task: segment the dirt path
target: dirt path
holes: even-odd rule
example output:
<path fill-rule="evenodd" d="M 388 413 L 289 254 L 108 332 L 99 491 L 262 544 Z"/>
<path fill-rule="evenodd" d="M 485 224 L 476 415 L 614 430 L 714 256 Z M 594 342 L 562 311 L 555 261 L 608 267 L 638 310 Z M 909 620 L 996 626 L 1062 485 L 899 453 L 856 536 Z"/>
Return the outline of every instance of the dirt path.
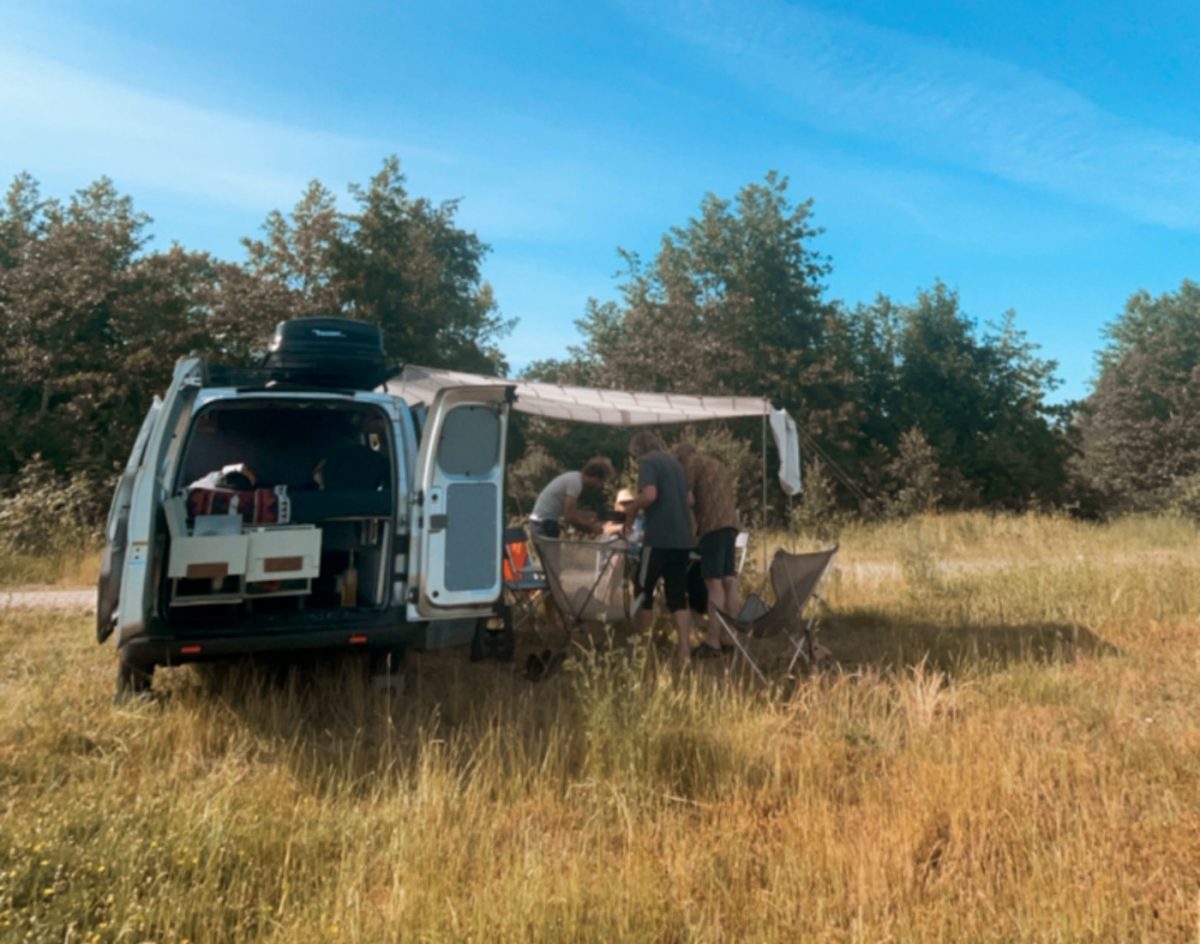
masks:
<path fill-rule="evenodd" d="M 65 587 L 50 589 L 34 589 L 0 590 L 0 611 L 8 609 L 39 609 L 83 611 L 94 611 L 96 599 L 95 587 Z"/>
<path fill-rule="evenodd" d="M 58 587 L 54 588 L 38 588 L 0 589 L 0 612 L 9 609 L 36 609 L 94 611 L 96 591 L 93 587 Z M 872 582 L 898 578 L 903 572 L 901 565 L 893 561 L 834 561 L 834 571 L 850 578 Z M 1099 555 L 1093 559 L 1109 563 L 1122 562 L 1140 566 L 1150 566 L 1195 559 L 1195 554 L 1172 550 L 1148 550 L 1140 552 Z M 1017 562 L 994 559 L 935 560 L 934 567 L 945 574 L 999 571 L 1015 565 L 1028 566 L 1032 561 Z M 1082 555 L 1065 555 L 1042 559 L 1036 562 L 1048 566 L 1080 563 L 1085 560 Z"/>

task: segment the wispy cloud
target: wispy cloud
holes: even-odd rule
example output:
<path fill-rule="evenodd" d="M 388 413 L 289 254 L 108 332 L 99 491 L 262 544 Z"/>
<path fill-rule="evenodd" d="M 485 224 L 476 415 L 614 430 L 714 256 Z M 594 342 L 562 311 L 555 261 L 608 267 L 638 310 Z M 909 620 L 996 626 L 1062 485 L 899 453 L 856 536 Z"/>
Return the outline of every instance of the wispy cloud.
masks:
<path fill-rule="evenodd" d="M 38 178 L 54 177 L 87 180 L 104 173 L 138 196 L 148 189 L 202 206 L 237 208 L 261 213 L 294 205 L 308 181 L 317 177 L 338 192 L 349 181 L 365 181 L 386 154 L 400 153 L 414 192 L 440 199 L 466 196 L 458 217 L 467 228 L 476 228 L 487 238 L 535 239 L 568 234 L 597 189 L 611 194 L 618 187 L 612 179 L 566 160 L 552 161 L 531 147 L 487 150 L 455 139 L 454 131 L 392 117 L 376 136 L 362 137 L 332 133 L 228 110 L 199 106 L 168 92 L 157 93 L 129 86 L 42 56 L 0 47 L 0 175 L 28 169 Z M 593 193 L 581 194 L 578 181 L 589 178 Z M 404 135 L 396 134 L 397 123 L 411 126 Z"/>
<path fill-rule="evenodd" d="M 828 130 L 901 147 L 909 154 L 940 160 L 1048 191 L 1071 200 L 1115 209 L 1135 220 L 1189 230 L 1200 229 L 1200 143 L 1145 127 L 1107 112 L 1070 89 L 1030 70 L 899 32 L 773 0 L 749 6 L 733 0 L 677 1 L 661 7 L 633 5 L 629 11 L 707 52 L 747 84 L 784 93 L 797 118 Z"/>
<path fill-rule="evenodd" d="M 126 187 L 149 188 L 228 205 L 256 208 L 292 205 L 316 169 L 355 173 L 375 165 L 388 148 L 384 142 L 325 133 L 203 108 L 121 85 L 40 57 L 0 49 L 0 150 L 35 173 L 88 174 L 108 173 Z"/>

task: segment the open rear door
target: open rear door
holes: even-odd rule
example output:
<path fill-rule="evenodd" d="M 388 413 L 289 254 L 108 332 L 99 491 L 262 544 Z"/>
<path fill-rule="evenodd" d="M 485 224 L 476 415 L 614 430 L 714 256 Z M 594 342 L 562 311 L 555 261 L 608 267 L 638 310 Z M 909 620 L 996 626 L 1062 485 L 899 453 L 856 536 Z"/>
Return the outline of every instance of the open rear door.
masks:
<path fill-rule="evenodd" d="M 162 407 L 162 399 L 155 397 L 136 438 L 123 472 L 118 481 L 110 507 L 105 532 L 105 540 L 98 583 L 97 612 L 97 638 L 100 643 L 105 642 L 115 627 L 114 623 L 123 573 L 128 532 L 128 523 L 134 480 L 141 465 L 147 443 Z"/>
<path fill-rule="evenodd" d="M 197 357 L 187 357 L 177 362 L 171 385 L 149 426 L 137 469 L 132 478 L 126 520 L 126 547 L 123 556 L 119 591 L 115 602 L 117 641 L 119 645 L 145 632 L 147 623 L 153 612 L 155 598 L 154 575 L 159 536 L 157 526 L 161 503 L 169 496 L 165 476 L 169 450 L 176 437 L 182 435 L 181 420 L 190 409 L 201 383 L 202 363 Z"/>
<path fill-rule="evenodd" d="M 412 513 L 412 547 L 416 552 L 410 571 L 413 616 L 420 618 L 459 617 L 490 612 L 502 591 L 500 560 L 503 523 L 503 492 L 508 412 L 515 393 L 511 385 L 446 388 L 437 394 L 429 410 L 420 445 Z"/>

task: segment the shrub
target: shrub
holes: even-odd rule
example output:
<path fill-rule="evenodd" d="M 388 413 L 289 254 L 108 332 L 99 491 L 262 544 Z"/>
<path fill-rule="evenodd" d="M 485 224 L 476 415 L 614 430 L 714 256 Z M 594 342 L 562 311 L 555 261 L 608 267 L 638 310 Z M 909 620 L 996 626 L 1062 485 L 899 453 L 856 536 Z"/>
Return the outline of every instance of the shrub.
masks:
<path fill-rule="evenodd" d="M 19 472 L 14 493 L 0 498 L 0 550 L 12 555 L 51 556 L 83 553 L 98 537 L 102 510 L 99 485 L 90 474 L 77 473 L 67 478 L 61 477 L 40 454 L 36 454 Z"/>
<path fill-rule="evenodd" d="M 805 466 L 804 485 L 801 501 L 793 507 L 791 515 L 793 529 L 804 534 L 809 534 L 823 541 L 836 539 L 844 519 L 838 509 L 833 481 L 825 470 L 824 464 L 818 459 L 814 459 Z"/>

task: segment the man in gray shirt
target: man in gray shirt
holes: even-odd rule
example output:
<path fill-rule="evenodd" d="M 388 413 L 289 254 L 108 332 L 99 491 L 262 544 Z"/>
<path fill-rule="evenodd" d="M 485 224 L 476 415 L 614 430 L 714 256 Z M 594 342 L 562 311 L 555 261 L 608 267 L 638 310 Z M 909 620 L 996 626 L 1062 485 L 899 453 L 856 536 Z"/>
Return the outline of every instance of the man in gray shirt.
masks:
<path fill-rule="evenodd" d="M 645 541 L 637 589 L 641 599 L 639 628 L 646 632 L 651 625 L 655 590 L 660 578 L 664 581 L 666 601 L 678 634 L 678 662 L 685 667 L 690 661 L 692 622 L 687 593 L 687 574 L 690 551 L 694 544 L 690 496 L 683 468 L 674 457 L 666 453 L 661 439 L 651 431 L 639 431 L 631 440 L 629 452 L 639 463 L 639 493 L 625 509 L 627 523 L 631 524 L 640 510 L 645 509 Z"/>
<path fill-rule="evenodd" d="M 581 470 L 562 473 L 545 486 L 539 494 L 530 516 L 532 530 L 535 534 L 551 538 L 560 538 L 562 524 L 570 524 L 583 531 L 597 535 L 603 532 L 602 525 L 582 514 L 576 503 L 585 487 L 603 488 L 605 484 L 614 474 L 614 467 L 607 457 L 597 457 L 590 460 Z"/>

